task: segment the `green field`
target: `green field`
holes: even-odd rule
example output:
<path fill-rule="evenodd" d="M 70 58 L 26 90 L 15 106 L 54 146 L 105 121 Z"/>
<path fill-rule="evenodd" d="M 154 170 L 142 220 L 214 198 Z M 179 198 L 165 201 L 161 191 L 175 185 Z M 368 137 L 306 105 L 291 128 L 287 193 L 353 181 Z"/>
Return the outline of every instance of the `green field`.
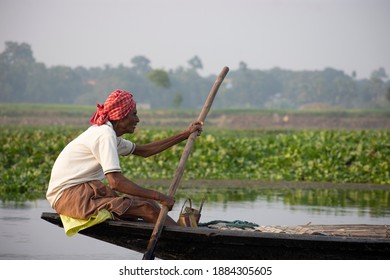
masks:
<path fill-rule="evenodd" d="M 284 126 L 276 127 L 250 127 L 244 120 L 237 130 L 227 123 L 226 127 L 214 121 L 222 115 L 230 117 L 234 120 L 238 116 L 251 119 L 277 115 L 283 112 L 272 111 L 214 110 L 207 120 L 204 133 L 197 140 L 186 166 L 183 180 L 258 180 L 270 182 L 318 182 L 375 184 L 386 185 L 390 184 L 390 130 L 385 126 L 388 119 L 388 111 L 351 111 L 337 114 L 348 120 L 376 119 L 385 124 L 383 128 L 367 129 L 307 129 L 299 127 L 289 128 Z M 93 106 L 11 104 L 0 104 L 0 130 L 0 163 L 2 167 L 0 175 L 0 193 L 2 197 L 14 194 L 28 196 L 46 191 L 52 165 L 62 148 L 88 126 L 88 121 L 94 110 Z M 182 128 L 197 116 L 197 111 L 177 110 L 141 110 L 141 123 L 135 134 L 125 136 L 136 143 L 145 143 L 168 136 Z M 156 156 L 145 159 L 133 156 L 120 159 L 124 174 L 134 180 L 168 180 L 173 177 L 184 146 L 183 143 Z M 284 112 L 293 119 L 304 114 L 310 121 L 317 117 L 329 119 L 334 123 L 335 112 L 295 112 Z M 64 121 L 57 125 L 45 121 Z"/>
<path fill-rule="evenodd" d="M 299 131 L 274 132 L 270 131 L 242 131 L 236 134 L 231 131 L 219 130 L 215 132 L 205 132 L 197 141 L 187 164 L 184 179 L 210 179 L 221 180 L 230 179 L 284 181 L 390 184 L 389 164 L 390 152 L 390 131 Z M 73 127 L 17 128 L 3 128 L 0 139 L 0 152 L 1 176 L 0 194 L 19 193 L 28 193 L 32 191 L 45 191 L 48 182 L 51 168 L 57 155 L 68 142 L 80 133 L 82 129 Z M 122 158 L 121 164 L 125 175 L 132 179 L 168 179 L 173 177 L 184 145 L 182 144 L 156 156 L 145 159 L 133 156 Z M 167 136 L 175 131 L 144 129 L 128 138 L 137 143 L 144 143 Z"/>

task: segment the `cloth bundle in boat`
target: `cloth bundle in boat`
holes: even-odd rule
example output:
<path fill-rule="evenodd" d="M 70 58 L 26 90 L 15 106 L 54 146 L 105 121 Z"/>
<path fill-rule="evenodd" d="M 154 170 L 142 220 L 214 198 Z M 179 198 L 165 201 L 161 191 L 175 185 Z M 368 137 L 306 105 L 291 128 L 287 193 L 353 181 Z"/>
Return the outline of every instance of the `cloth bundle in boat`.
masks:
<path fill-rule="evenodd" d="M 89 219 L 85 220 L 73 218 L 65 215 L 60 215 L 61 220 L 63 225 L 63 227 L 67 236 L 73 236 L 82 230 L 103 222 L 108 219 L 112 219 L 112 215 L 111 214 L 108 210 L 104 209 L 103 209 L 98 212 L 98 215 L 94 216 L 91 216 Z"/>
<path fill-rule="evenodd" d="M 201 215 L 202 208 L 203 206 L 204 200 L 202 200 L 201 204 L 199 209 L 197 209 L 193 208 L 192 204 L 192 200 L 189 198 L 187 198 L 183 205 L 179 216 L 178 223 L 180 226 L 193 227 L 198 227 L 198 225 Z M 186 206 L 187 203 L 189 203 L 189 206 Z"/>

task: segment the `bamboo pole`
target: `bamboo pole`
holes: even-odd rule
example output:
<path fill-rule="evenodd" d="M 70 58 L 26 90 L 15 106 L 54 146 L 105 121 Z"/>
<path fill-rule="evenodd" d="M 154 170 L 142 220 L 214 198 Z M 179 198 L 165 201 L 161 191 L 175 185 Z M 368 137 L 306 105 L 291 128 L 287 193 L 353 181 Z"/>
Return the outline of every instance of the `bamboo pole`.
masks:
<path fill-rule="evenodd" d="M 197 131 L 193 132 L 187 140 L 187 142 L 182 154 L 180 161 L 173 180 L 168 191 L 168 196 L 175 196 L 177 189 L 183 174 L 186 162 L 191 152 L 194 143 L 197 136 Z M 144 253 L 143 260 L 150 260 L 154 259 L 154 251 L 163 228 L 166 220 L 167 215 L 169 210 L 167 206 L 162 206 L 159 216 L 150 239 L 148 245 L 146 252 Z M 216 80 L 200 113 L 198 120 L 204 122 L 211 107 L 215 97 L 218 90 L 229 70 L 229 67 L 224 67 L 219 75 Z"/>

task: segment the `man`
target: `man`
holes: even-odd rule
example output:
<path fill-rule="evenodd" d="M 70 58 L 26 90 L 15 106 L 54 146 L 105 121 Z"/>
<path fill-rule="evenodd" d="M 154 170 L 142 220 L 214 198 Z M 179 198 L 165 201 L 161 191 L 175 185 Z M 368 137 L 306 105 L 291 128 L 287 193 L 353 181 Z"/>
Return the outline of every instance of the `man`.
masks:
<path fill-rule="evenodd" d="M 90 121 L 92 125 L 85 131 L 67 145 L 59 155 L 54 164 L 46 196 L 52 207 L 60 214 L 79 219 L 86 219 L 98 213 L 102 209 L 106 209 L 112 214 L 113 218 L 140 219 L 152 223 L 156 222 L 161 208 L 157 202 L 167 206 L 170 211 L 175 203 L 174 197 L 170 197 L 156 191 L 144 188 L 126 178 L 121 171 L 118 155 L 126 156 L 131 154 L 144 157 L 148 157 L 159 153 L 185 140 L 194 132 L 201 133 L 203 123 L 196 121 L 183 131 L 170 137 L 144 145 L 136 144 L 120 137 L 126 133 L 133 133 L 139 121 L 137 114 L 136 104 L 131 93 L 126 91 L 116 90 L 110 94 L 103 105 L 97 104 L 97 110 Z M 175 221 L 167 216 L 166 225 L 176 225 Z M 109 187 L 101 181 L 106 177 Z M 117 195 L 118 192 L 126 195 Z"/>

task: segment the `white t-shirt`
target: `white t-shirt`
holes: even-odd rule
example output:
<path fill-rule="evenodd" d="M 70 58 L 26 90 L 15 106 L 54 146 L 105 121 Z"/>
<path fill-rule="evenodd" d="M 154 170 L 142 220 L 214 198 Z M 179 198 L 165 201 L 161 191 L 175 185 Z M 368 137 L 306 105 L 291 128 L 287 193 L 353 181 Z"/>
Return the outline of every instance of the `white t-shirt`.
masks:
<path fill-rule="evenodd" d="M 120 164 L 118 155 L 127 155 L 132 154 L 135 148 L 135 144 L 116 135 L 110 122 L 107 122 L 100 126 L 94 125 L 90 127 L 67 145 L 61 152 L 56 160 L 52 169 L 50 180 L 46 196 L 51 206 L 53 207 L 62 194 L 64 190 L 73 186 L 93 180 L 103 180 L 106 174 L 112 172 L 121 172 Z"/>

